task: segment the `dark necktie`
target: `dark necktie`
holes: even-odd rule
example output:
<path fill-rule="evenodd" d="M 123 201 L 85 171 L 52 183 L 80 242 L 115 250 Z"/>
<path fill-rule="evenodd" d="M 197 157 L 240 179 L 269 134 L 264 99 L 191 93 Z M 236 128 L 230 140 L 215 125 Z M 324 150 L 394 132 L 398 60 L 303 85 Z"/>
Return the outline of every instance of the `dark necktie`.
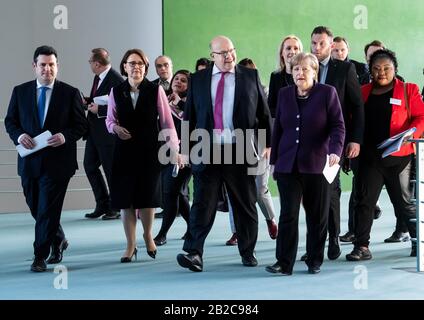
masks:
<path fill-rule="evenodd" d="M 321 83 L 325 83 L 325 79 L 321 79 L 323 72 L 325 66 L 321 63 L 319 63 L 319 67 L 318 82 Z"/>
<path fill-rule="evenodd" d="M 97 74 L 94 78 L 90 96 L 91 98 L 95 97 L 96 92 L 99 84 L 100 78 Z"/>
<path fill-rule="evenodd" d="M 40 127 L 43 127 L 45 110 L 46 100 L 46 92 L 49 88 L 44 86 L 40 88 L 40 94 L 38 100 L 38 113 L 40 125 Z"/>
<path fill-rule="evenodd" d="M 224 92 L 225 78 L 225 74 L 228 72 L 221 72 L 221 77 L 218 83 L 215 99 L 214 118 L 214 128 L 220 130 L 221 132 L 224 128 L 223 123 L 223 102 Z"/>

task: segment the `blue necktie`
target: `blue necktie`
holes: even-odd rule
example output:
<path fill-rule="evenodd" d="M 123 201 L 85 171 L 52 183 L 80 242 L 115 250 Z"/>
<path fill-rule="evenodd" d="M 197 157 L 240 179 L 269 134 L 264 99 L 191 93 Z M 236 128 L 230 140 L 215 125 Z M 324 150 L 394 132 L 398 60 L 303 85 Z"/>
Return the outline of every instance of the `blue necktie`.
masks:
<path fill-rule="evenodd" d="M 46 93 L 47 89 L 50 89 L 47 87 L 40 87 L 41 91 L 38 100 L 38 114 L 40 123 L 40 127 L 43 127 L 44 118 L 46 99 Z"/>

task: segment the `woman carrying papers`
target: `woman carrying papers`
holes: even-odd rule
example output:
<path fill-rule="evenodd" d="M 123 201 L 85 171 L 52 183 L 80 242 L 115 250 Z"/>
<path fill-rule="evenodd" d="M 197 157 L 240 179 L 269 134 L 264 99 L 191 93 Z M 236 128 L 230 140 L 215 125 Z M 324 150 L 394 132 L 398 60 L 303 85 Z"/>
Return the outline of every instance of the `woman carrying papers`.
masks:
<path fill-rule="evenodd" d="M 398 220 L 406 225 L 411 237 L 416 238 L 416 224 L 409 219 L 415 218 L 416 209 L 415 203 L 411 202 L 410 172 L 411 166 L 411 157 L 414 151 L 413 145 L 405 140 L 412 137 L 417 138 L 424 132 L 424 104 L 419 93 L 417 85 L 402 82 L 396 78 L 397 68 L 397 60 L 394 52 L 385 49 L 374 52 L 370 58 L 369 67 L 371 73 L 372 83 L 362 86 L 362 92 L 365 105 L 365 125 L 364 144 L 361 148 L 357 178 L 357 200 L 355 208 L 355 238 L 353 251 L 345 257 L 350 261 L 370 260 L 372 256 L 368 248 L 373 218 L 374 207 L 382 189 L 385 184 Z M 377 148 L 382 142 L 396 135 L 414 127 L 410 134 L 405 135 L 400 149 L 383 158 L 383 152 L 388 148 Z M 416 256 L 416 244 L 412 243 L 411 256 Z"/>
<path fill-rule="evenodd" d="M 317 83 L 317 77 L 319 66 L 317 58 L 309 53 L 300 53 L 292 58 L 290 65 L 295 84 L 281 89 L 279 93 L 272 139 L 272 147 L 270 163 L 275 166 L 274 175 L 278 185 L 281 207 L 276 249 L 277 262 L 273 265 L 267 266 L 265 271 L 291 276 L 296 257 L 298 241 L 298 223 L 300 204 L 302 199 L 306 214 L 307 232 L 307 257 L 306 262 L 309 273 L 316 274 L 320 272 L 320 267 L 323 261 L 325 244 L 327 232 L 327 224 L 330 201 L 330 185 L 322 173 L 327 160 L 330 167 L 338 164 L 344 145 L 345 130 L 342 112 L 337 93 L 334 87 Z"/>

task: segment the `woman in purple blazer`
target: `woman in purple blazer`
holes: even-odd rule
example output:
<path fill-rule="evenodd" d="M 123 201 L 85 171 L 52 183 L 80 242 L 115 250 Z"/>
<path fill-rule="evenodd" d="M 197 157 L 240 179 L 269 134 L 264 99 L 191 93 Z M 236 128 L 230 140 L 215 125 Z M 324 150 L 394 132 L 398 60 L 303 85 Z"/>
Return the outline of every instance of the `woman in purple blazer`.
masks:
<path fill-rule="evenodd" d="M 330 185 L 322 174 L 328 154 L 330 166 L 337 164 L 343 149 L 345 130 L 342 111 L 335 87 L 317 83 L 318 62 L 315 56 L 309 53 L 300 53 L 291 59 L 291 69 L 295 84 L 281 89 L 279 93 L 272 139 L 272 147 L 270 163 L 274 166 L 274 175 L 279 189 L 281 206 L 276 251 L 277 263 L 266 267 L 267 272 L 291 275 L 296 257 L 298 241 L 298 222 L 301 200 L 305 209 L 307 228 L 307 247 L 308 257 L 306 261 L 309 273 L 316 274 L 320 272 L 320 267 L 323 261 L 330 196 Z"/>

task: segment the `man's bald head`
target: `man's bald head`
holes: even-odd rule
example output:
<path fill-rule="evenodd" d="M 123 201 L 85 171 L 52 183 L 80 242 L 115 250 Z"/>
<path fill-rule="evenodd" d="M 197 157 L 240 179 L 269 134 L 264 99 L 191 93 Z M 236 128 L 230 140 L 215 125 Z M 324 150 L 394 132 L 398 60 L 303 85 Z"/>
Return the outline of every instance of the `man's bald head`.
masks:
<path fill-rule="evenodd" d="M 235 66 L 236 62 L 236 52 L 232 40 L 225 36 L 220 35 L 213 38 L 210 43 L 211 57 L 218 69 L 223 72 L 227 72 L 232 70 Z"/>

